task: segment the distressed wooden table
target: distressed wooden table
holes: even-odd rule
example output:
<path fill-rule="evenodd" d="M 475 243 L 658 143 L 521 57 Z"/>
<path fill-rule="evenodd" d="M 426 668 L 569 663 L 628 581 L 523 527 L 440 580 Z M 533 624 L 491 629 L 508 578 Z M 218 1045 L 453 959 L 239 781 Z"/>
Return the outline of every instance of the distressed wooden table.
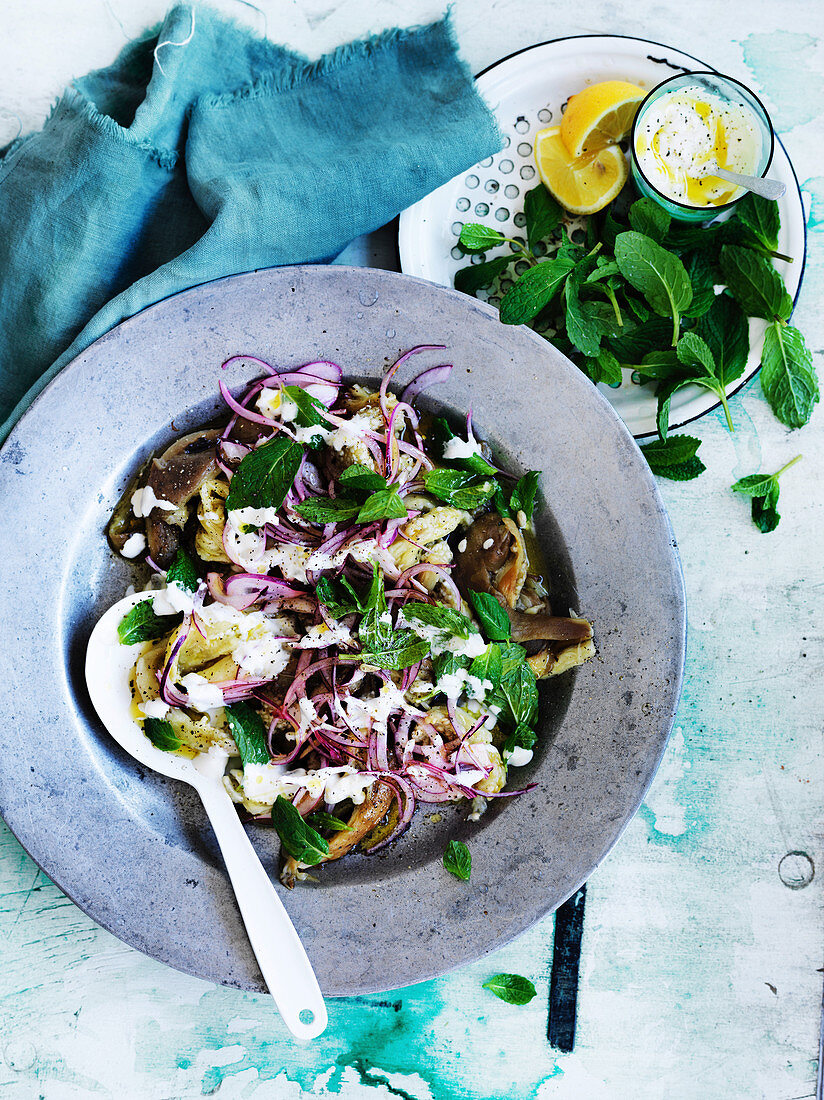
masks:
<path fill-rule="evenodd" d="M 707 471 L 697 483 L 661 483 L 682 555 L 689 601 L 690 634 L 685 689 L 669 751 L 641 811 L 587 886 L 576 1050 L 563 1056 L 547 1044 L 547 983 L 554 945 L 551 916 L 502 951 L 442 979 L 383 996 L 332 1001 L 327 1035 L 309 1049 L 292 1044 L 267 1000 L 183 976 L 127 948 L 87 918 L 40 872 L 5 828 L 0 831 L 0 1093 L 11 1100 L 102 1097 L 164 1100 L 212 1095 L 263 1100 L 310 1096 L 433 1098 L 634 1098 L 807 1098 L 815 1092 L 822 980 L 822 640 L 824 451 L 821 410 L 806 429 L 791 434 L 772 417 L 755 379 L 731 403 L 737 432 L 730 436 L 716 413 L 689 429 L 702 438 Z M 821 368 L 824 316 L 816 307 L 824 289 L 824 10 L 816 0 L 765 3 L 662 0 L 639 19 L 637 5 L 586 0 L 565 7 L 520 0 L 456 0 L 453 17 L 464 54 L 475 71 L 530 43 L 571 34 L 626 33 L 670 43 L 751 84 L 765 100 L 798 172 L 809 208 L 809 260 L 796 317 Z M 125 41 L 163 13 L 161 0 L 7 0 L 0 12 L 0 143 L 41 124 L 52 100 L 71 77 L 108 63 Z M 313 55 L 361 34 L 439 16 L 439 4 L 412 0 L 401 7 L 386 0 L 260 0 L 246 17 L 265 23 L 268 35 Z M 732 480 L 758 469 L 775 470 L 799 452 L 805 459 L 782 480 L 780 528 L 765 537 L 750 522 L 747 503 L 728 492 Z M 486 977 L 504 969 L 533 978 L 540 994 L 525 1008 L 506 1005 L 480 988 Z M 392 267 L 394 255 L 381 237 L 354 246 L 349 258 Z"/>

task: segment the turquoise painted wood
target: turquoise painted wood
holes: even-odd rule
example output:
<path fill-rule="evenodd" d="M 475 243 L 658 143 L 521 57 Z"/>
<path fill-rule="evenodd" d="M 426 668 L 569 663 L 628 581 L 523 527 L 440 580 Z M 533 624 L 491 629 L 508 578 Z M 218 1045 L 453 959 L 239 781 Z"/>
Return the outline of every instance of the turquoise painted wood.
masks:
<path fill-rule="evenodd" d="M 560 1056 L 546 1044 L 546 1006 L 554 921 L 547 919 L 505 949 L 450 976 L 388 995 L 331 1002 L 329 1032 L 311 1049 L 294 1045 L 265 997 L 248 995 L 183 976 L 127 948 L 84 916 L 32 863 L 6 829 L 0 830 L 0 1095 L 16 1100 L 247 1098 L 266 1100 L 312 1096 L 454 1100 L 587 1100 L 809 1097 L 814 1092 L 821 994 L 824 801 L 821 790 L 823 517 L 821 410 L 801 432 L 789 433 L 769 413 L 756 379 L 731 404 L 737 432 L 730 436 L 714 413 L 689 430 L 702 438 L 707 472 L 696 484 L 662 483 L 685 566 L 691 632 L 685 690 L 670 748 L 650 794 L 623 838 L 588 884 L 576 1050 Z M 798 171 L 809 205 L 809 262 L 796 317 L 812 349 L 824 348 L 824 318 L 817 307 L 824 290 L 824 65 L 824 25 L 818 5 L 800 0 L 770 5 L 663 0 L 639 21 L 629 0 L 540 6 L 524 0 L 456 0 L 455 21 L 465 54 L 474 70 L 535 41 L 581 33 L 628 33 L 666 41 L 753 85 L 766 102 Z M 152 0 L 8 0 L 0 24 L 0 143 L 42 121 L 51 99 L 71 76 L 107 62 L 125 40 L 161 14 L 163 4 Z M 387 0 L 261 0 L 247 17 L 266 24 L 269 35 L 313 54 L 398 20 L 398 7 Z M 750 471 L 776 469 L 799 452 L 805 457 L 781 482 L 781 527 L 764 537 L 749 522 L 747 503 L 728 492 L 731 482 Z M 507 1006 L 480 988 L 487 976 L 505 969 L 533 978 L 539 996 L 526 1007 Z M 390 266 L 391 252 L 379 238 L 356 247 L 351 255 Z M 410 22 L 437 16 L 441 5 L 410 0 L 402 14 Z"/>

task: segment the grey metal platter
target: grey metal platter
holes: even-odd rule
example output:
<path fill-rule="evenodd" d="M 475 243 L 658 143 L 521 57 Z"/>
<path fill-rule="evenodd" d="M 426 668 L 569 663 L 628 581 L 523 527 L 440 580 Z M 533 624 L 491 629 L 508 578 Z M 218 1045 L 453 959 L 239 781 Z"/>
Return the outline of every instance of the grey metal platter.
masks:
<path fill-rule="evenodd" d="M 537 525 L 553 605 L 560 614 L 573 609 L 593 621 L 598 658 L 541 686 L 540 745 L 530 766 L 510 772 L 516 785 L 533 780 L 538 787 L 520 797 L 500 800 L 476 823 L 466 822 L 466 807 L 422 806 L 409 832 L 387 851 L 331 863 L 284 898 L 327 995 L 343 995 L 391 989 L 432 977 L 504 944 L 569 897 L 608 852 L 641 802 L 663 753 L 679 698 L 685 646 L 685 604 L 680 564 L 666 513 L 650 473 L 631 436 L 607 402 L 570 362 L 529 329 L 502 326 L 495 310 L 468 297 L 415 278 L 377 269 L 309 266 L 266 270 L 209 283 L 161 302 L 115 328 L 66 367 L 23 416 L 0 453 L 0 499 L 3 505 L 0 679 L 0 812 L 33 859 L 86 913 L 132 946 L 185 972 L 249 990 L 263 988 L 210 827 L 193 791 L 145 771 L 111 742 L 92 710 L 82 677 L 86 643 L 95 620 L 135 580 L 129 566 L 110 552 L 103 533 L 109 513 L 140 462 L 176 436 L 212 419 L 221 409 L 217 388 L 221 361 L 241 352 L 284 366 L 321 358 L 336 360 L 347 378 L 377 382 L 387 364 L 416 343 L 444 344 L 448 350 L 418 356 L 397 383 L 429 364 L 453 362 L 451 379 L 421 398 L 421 405 L 462 416 L 471 405 L 476 429 L 510 470 L 542 470 Z M 449 837 L 467 841 L 474 857 L 470 883 L 446 875 L 439 860 Z M 278 840 L 272 830 L 251 826 L 255 846 L 274 879 L 277 875 Z M 254 371 L 237 363 L 222 375 L 236 392 Z"/>

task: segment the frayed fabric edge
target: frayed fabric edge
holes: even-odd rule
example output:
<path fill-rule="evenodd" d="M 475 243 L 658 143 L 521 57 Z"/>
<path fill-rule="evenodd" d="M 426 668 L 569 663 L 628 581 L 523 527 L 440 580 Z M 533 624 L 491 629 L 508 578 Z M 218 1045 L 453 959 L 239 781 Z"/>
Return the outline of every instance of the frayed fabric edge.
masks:
<path fill-rule="evenodd" d="M 474 78 L 465 62 L 459 56 L 457 43 L 452 25 L 450 5 L 442 19 L 429 24 L 403 28 L 391 28 L 367 38 L 343 44 L 315 61 L 308 61 L 284 73 L 267 72 L 253 82 L 227 93 L 203 96 L 195 102 L 194 108 L 222 109 L 243 101 L 264 98 L 292 91 L 315 79 L 340 71 L 356 61 L 375 56 L 395 46 L 420 37 L 438 28 L 444 28 L 449 42 L 455 52 L 458 62 L 470 82 Z"/>
<path fill-rule="evenodd" d="M 45 124 L 44 129 L 50 124 L 55 116 L 64 109 L 74 114 L 104 135 L 124 144 L 140 150 L 145 153 L 163 169 L 170 170 L 175 168 L 179 160 L 179 154 L 176 150 L 160 148 L 145 140 L 134 137 L 129 130 L 118 124 L 111 116 L 103 114 L 85 95 L 76 89 L 70 87 L 54 103 Z"/>

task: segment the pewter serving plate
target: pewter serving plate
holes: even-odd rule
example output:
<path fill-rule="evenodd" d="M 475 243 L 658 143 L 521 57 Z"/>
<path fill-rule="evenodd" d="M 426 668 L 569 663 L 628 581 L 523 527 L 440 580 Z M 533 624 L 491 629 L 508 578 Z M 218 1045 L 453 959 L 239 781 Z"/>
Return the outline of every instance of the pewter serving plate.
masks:
<path fill-rule="evenodd" d="M 82 677 L 86 644 L 92 625 L 135 579 L 131 567 L 110 552 L 103 533 L 110 511 L 141 462 L 180 433 L 190 431 L 222 411 L 216 388 L 223 359 L 244 352 L 286 367 L 325 357 L 341 363 L 345 378 L 378 381 L 386 365 L 416 343 L 442 343 L 447 351 L 416 356 L 398 385 L 425 366 L 451 361 L 455 367 L 449 382 L 428 392 L 421 406 L 463 414 L 471 407 L 477 432 L 512 471 L 540 468 L 542 498 L 537 523 L 553 605 L 560 614 L 574 609 L 592 620 L 599 656 L 583 667 L 542 686 L 539 748 L 530 766 L 511 770 L 510 786 L 537 783 L 526 796 L 498 800 L 478 823 L 466 822 L 466 806 L 422 806 L 407 834 L 389 851 L 333 863 L 283 897 L 327 995 L 345 995 L 395 988 L 434 976 L 502 945 L 561 903 L 592 873 L 637 809 L 664 750 L 678 700 L 684 658 L 685 604 L 679 561 L 661 498 L 631 436 L 607 402 L 568 360 L 527 329 L 501 326 L 494 308 L 421 280 L 385 271 L 331 266 L 276 269 L 220 280 L 167 299 L 114 329 L 64 369 L 24 416 L 0 453 L 0 491 L 5 515 L 0 542 L 5 579 L 0 604 L 4 634 L 0 662 L 0 811 L 27 851 L 86 913 L 132 946 L 190 974 L 255 991 L 263 987 L 208 821 L 193 791 L 145 771 L 111 742 L 92 710 Z M 445 873 L 439 861 L 450 836 L 468 842 L 473 854 L 472 882 L 462 883 Z M 278 839 L 271 829 L 251 826 L 254 843 L 274 879 L 278 874 Z M 223 375 L 236 393 L 255 372 L 237 364 Z"/>

